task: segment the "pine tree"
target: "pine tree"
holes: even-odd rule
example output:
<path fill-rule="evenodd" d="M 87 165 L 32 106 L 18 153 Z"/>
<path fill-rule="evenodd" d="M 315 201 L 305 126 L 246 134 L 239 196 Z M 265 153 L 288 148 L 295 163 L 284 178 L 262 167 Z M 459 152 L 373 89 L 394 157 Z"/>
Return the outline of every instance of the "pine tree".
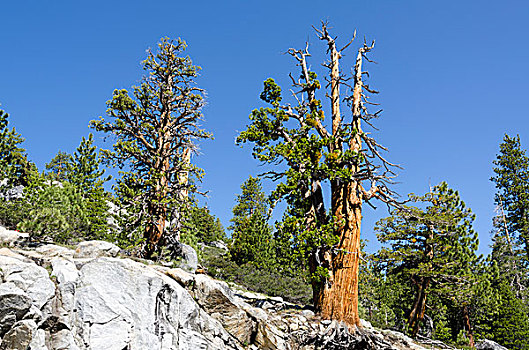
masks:
<path fill-rule="evenodd" d="M 50 162 L 45 165 L 46 170 L 48 170 L 48 175 L 53 179 L 60 181 L 65 181 L 68 176 L 68 166 L 72 161 L 72 157 L 70 154 L 63 152 L 59 150 L 59 151 L 56 155 Z"/>
<path fill-rule="evenodd" d="M 526 298 L 527 282 L 527 261 L 525 258 L 525 252 L 524 248 L 515 242 L 509 233 L 505 217 L 500 206 L 500 212 L 493 220 L 493 231 L 490 259 L 497 267 L 501 273 L 498 277 L 510 287 L 517 297 L 523 300 Z"/>
<path fill-rule="evenodd" d="M 88 231 L 90 222 L 87 216 L 86 201 L 75 186 L 67 182 L 50 181 L 44 174 L 35 173 L 29 178 L 28 185 L 24 190 L 24 195 L 23 202 L 27 213 L 17 226 L 18 229 L 29 233 L 33 239 L 65 243 L 75 242 Z"/>
<path fill-rule="evenodd" d="M 35 169 L 34 165 L 27 160 L 26 151 L 18 145 L 24 142 L 24 138 L 20 134 L 16 132 L 15 128 L 9 129 L 9 114 L 0 109 L 0 196 L 5 198 L 9 189 L 17 185 L 26 185 L 28 176 Z"/>
<path fill-rule="evenodd" d="M 477 233 L 471 228 L 474 216 L 461 200 L 457 191 L 450 189 L 444 181 L 422 197 L 410 195 L 410 199 L 416 202 L 426 204 L 426 208 L 406 207 L 394 211 L 392 216 L 378 222 L 376 227 L 378 239 L 383 243 L 389 243 L 390 247 L 382 248 L 378 256 L 384 261 L 389 273 L 403 273 L 415 286 L 415 298 L 408 316 L 408 328 L 413 336 L 417 335 L 426 310 L 427 300 L 430 293 L 447 296 L 460 302 L 460 307 L 464 307 L 471 295 L 470 290 L 473 284 L 474 274 L 473 267 L 477 262 L 478 258 L 475 253 L 478 247 Z"/>
<path fill-rule="evenodd" d="M 241 186 L 242 193 L 236 198 L 237 204 L 232 208 L 233 216 L 231 220 L 232 224 L 228 229 L 232 230 L 232 241 L 230 245 L 230 253 L 232 258 L 236 263 L 241 264 L 251 262 L 261 267 L 271 267 L 274 263 L 273 253 L 274 247 L 271 227 L 267 223 L 269 207 L 268 201 L 262 189 L 261 181 L 257 178 L 250 176 Z"/>
<path fill-rule="evenodd" d="M 519 135 L 512 137 L 505 135 L 503 141 L 500 145 L 500 152 L 492 163 L 496 166 L 493 170 L 495 174 L 491 179 L 495 184 L 497 191 L 495 198 L 495 204 L 504 211 L 506 232 L 522 246 L 525 248 L 525 261 L 529 260 L 529 158 L 526 154 L 524 149 L 522 149 Z"/>
<path fill-rule="evenodd" d="M 23 143 L 24 139 L 14 128 L 9 129 L 9 114 L 0 109 L 0 225 L 13 229 L 27 215 L 27 211 L 22 202 L 23 191 L 23 187 L 28 185 L 29 178 L 36 172 L 36 166 L 28 160 L 25 149 L 19 146 Z"/>
<path fill-rule="evenodd" d="M 109 234 L 108 215 L 109 207 L 107 203 L 109 196 L 106 192 L 103 186 L 106 181 L 110 180 L 110 177 L 103 178 L 105 170 L 100 168 L 100 161 L 97 149 L 93 142 L 93 134 L 89 133 L 88 138 L 83 137 L 78 147 L 66 165 L 66 172 L 65 176 L 66 180 L 76 188 L 84 199 L 86 203 L 86 215 L 89 221 L 89 226 L 83 234 L 85 238 L 96 239 L 102 238 Z"/>
<path fill-rule="evenodd" d="M 142 62 L 146 73 L 139 87 L 134 87 L 131 95 L 125 90 L 115 90 L 112 100 L 108 101 L 108 121 L 102 117 L 90 124 L 97 130 L 113 134 L 116 140 L 112 150 L 103 150 L 105 158 L 122 170 L 116 191 L 121 197 L 121 208 L 131 216 L 124 228 L 127 235 L 133 237 L 139 234 L 143 236 L 142 257 L 149 258 L 163 246 L 167 234 L 166 223 L 181 218 L 179 214 L 187 205 L 187 193 L 196 189 L 189 177 L 199 179 L 203 171 L 190 163 L 191 153 L 197 150 L 196 140 L 212 137 L 198 126 L 202 116 L 201 109 L 204 104 L 204 91 L 194 84 L 200 67 L 193 65 L 189 57 L 183 55 L 187 45 L 183 40 L 172 40 L 163 37 L 156 53 L 149 50 L 147 59 Z"/>
<path fill-rule="evenodd" d="M 210 213 L 210 208 L 193 206 L 190 210 L 184 223 L 184 229 L 183 236 L 191 234 L 195 236 L 198 242 L 208 243 L 225 239 L 226 236 L 220 220 Z"/>
<path fill-rule="evenodd" d="M 501 275 L 500 271 L 494 261 L 490 260 L 489 270 L 486 276 L 488 280 L 483 283 L 476 304 L 477 309 L 476 316 L 476 332 L 479 337 L 493 340 L 510 349 L 529 349 L 529 308 L 516 296 L 507 282 Z"/>

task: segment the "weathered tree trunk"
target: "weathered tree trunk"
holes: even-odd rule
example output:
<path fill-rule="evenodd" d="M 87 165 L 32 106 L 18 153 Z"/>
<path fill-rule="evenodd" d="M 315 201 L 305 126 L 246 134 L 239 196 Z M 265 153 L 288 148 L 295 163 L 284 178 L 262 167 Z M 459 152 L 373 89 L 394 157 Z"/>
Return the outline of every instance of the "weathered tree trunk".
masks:
<path fill-rule="evenodd" d="M 462 310 L 463 314 L 463 319 L 465 328 L 467 332 L 467 336 L 469 340 L 469 346 L 474 349 L 475 345 L 472 328 L 471 329 L 470 317 L 468 307 L 468 305 L 465 305 Z"/>
<path fill-rule="evenodd" d="M 154 252 L 159 249 L 160 243 L 164 235 L 167 213 L 167 208 L 164 202 L 168 192 L 168 183 L 166 175 L 166 172 L 169 167 L 169 163 L 168 160 L 163 163 L 163 169 L 155 187 L 154 200 L 151 200 L 148 204 L 148 210 L 149 221 L 146 227 L 144 235 L 144 245 L 142 251 L 142 257 L 149 259 L 151 258 Z"/>
<path fill-rule="evenodd" d="M 361 206 L 362 202 L 357 193 L 356 183 L 352 182 L 342 185 L 333 181 L 332 200 L 333 215 L 337 218 L 337 225 L 336 232 L 339 238 L 339 243 L 331 250 L 324 252 L 322 257 L 325 261 L 324 267 L 327 267 L 329 276 L 321 281 L 314 289 L 314 306 L 323 318 L 343 321 L 350 325 L 359 325 L 358 302 L 358 280 L 360 243 Z"/>
<path fill-rule="evenodd" d="M 411 331 L 411 335 L 415 338 L 418 333 L 419 329 L 424 317 L 426 305 L 426 300 L 428 292 L 428 288 L 430 283 L 430 278 L 423 277 L 419 283 L 417 284 L 418 288 L 416 298 L 408 318 L 408 326 Z"/>

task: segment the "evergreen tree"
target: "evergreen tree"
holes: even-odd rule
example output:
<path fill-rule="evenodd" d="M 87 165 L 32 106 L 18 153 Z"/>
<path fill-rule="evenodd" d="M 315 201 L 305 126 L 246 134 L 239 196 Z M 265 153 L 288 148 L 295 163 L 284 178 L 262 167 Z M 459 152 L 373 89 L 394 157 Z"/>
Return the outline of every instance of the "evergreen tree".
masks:
<path fill-rule="evenodd" d="M 122 170 L 116 191 L 121 197 L 121 209 L 130 215 L 127 225 L 123 227 L 127 236 L 133 237 L 138 235 L 143 236 L 142 256 L 149 259 L 166 241 L 166 223 L 181 218 L 179 214 L 187 205 L 187 194 L 196 190 L 190 177 L 200 178 L 203 171 L 190 163 L 191 153 L 196 150 L 196 140 L 212 137 L 198 126 L 202 116 L 201 109 L 204 104 L 204 91 L 194 84 L 200 67 L 193 65 L 189 57 L 183 55 L 187 45 L 180 39 L 176 41 L 164 38 L 159 42 L 156 54 L 149 50 L 147 59 L 142 63 L 146 73 L 139 87 L 134 87 L 131 95 L 125 90 L 115 90 L 112 100 L 108 101 L 108 120 L 102 117 L 90 123 L 96 130 L 114 134 L 115 142 L 112 150 L 103 150 L 105 158 Z"/>
<path fill-rule="evenodd" d="M 56 155 L 50 162 L 45 165 L 46 170 L 48 170 L 48 174 L 51 178 L 59 181 L 63 181 L 67 180 L 68 174 L 68 167 L 72 161 L 72 157 L 70 154 L 60 151 Z"/>
<path fill-rule="evenodd" d="M 58 182 L 53 182 L 47 179 L 42 175 L 37 173 L 30 179 L 29 184 L 25 189 L 24 203 L 27 213 L 22 221 L 18 225 L 19 230 L 30 233 L 32 238 L 41 240 L 68 243 L 77 240 L 87 232 L 90 226 L 90 222 L 86 214 L 87 213 L 86 202 L 76 187 L 67 182 L 62 183 Z"/>
<path fill-rule="evenodd" d="M 232 236 L 232 241 L 230 245 L 230 253 L 233 260 L 239 264 L 250 262 L 262 267 L 266 266 L 270 267 L 274 265 L 273 252 L 274 248 L 273 243 L 272 231 L 267 221 L 268 217 L 269 206 L 268 201 L 262 189 L 261 181 L 257 178 L 250 176 L 241 186 L 242 193 L 236 198 L 237 204 L 232 208 L 233 218 L 231 219 L 232 225 L 228 228 L 233 231 Z"/>
<path fill-rule="evenodd" d="M 88 138 L 83 137 L 79 145 L 68 163 L 66 163 L 67 169 L 65 176 L 67 181 L 71 184 L 78 190 L 85 201 L 86 215 L 90 223 L 87 232 L 84 233 L 85 238 L 95 239 L 102 238 L 109 234 L 108 215 L 109 208 L 107 201 L 109 198 L 103 186 L 106 181 L 110 180 L 110 177 L 102 178 L 106 170 L 100 169 L 100 161 L 96 146 L 93 145 L 93 134 L 89 133 Z"/>
<path fill-rule="evenodd" d="M 36 168 L 27 160 L 26 151 L 19 146 L 25 139 L 20 134 L 16 132 L 15 128 L 9 129 L 9 114 L 0 109 L 0 195 L 5 198 L 9 189 L 17 185 L 26 185 L 29 174 Z"/>
<path fill-rule="evenodd" d="M 23 187 L 28 185 L 29 179 L 36 170 L 35 165 L 28 160 L 25 149 L 20 146 L 24 139 L 14 128 L 9 129 L 9 115 L 0 108 L 0 225 L 14 229 L 27 213 L 22 203 Z"/>
<path fill-rule="evenodd" d="M 497 191 L 495 198 L 496 205 L 504 211 L 505 223 L 505 232 L 518 241 L 516 242 L 525 248 L 525 260 L 529 260 L 529 158 L 521 147 L 520 136 L 512 137 L 505 135 L 503 141 L 500 145 L 500 151 L 493 163 L 496 167 L 492 168 L 495 174 L 491 179 L 495 184 Z"/>
<path fill-rule="evenodd" d="M 417 335 L 426 310 L 427 296 L 431 293 L 448 296 L 460 302 L 459 307 L 464 307 L 471 295 L 470 290 L 473 284 L 474 274 L 472 269 L 478 258 L 475 254 L 478 246 L 477 234 L 472 228 L 474 216 L 461 200 L 457 191 L 450 189 L 444 181 L 422 197 L 410 195 L 410 200 L 426 204 L 426 208 L 406 207 L 394 211 L 392 216 L 378 222 L 376 228 L 380 242 L 390 244 L 390 248 L 382 248 L 378 256 L 384 261 L 389 273 L 402 273 L 415 285 L 415 298 L 408 316 L 408 327 L 413 336 Z"/>
<path fill-rule="evenodd" d="M 220 240 L 225 240 L 226 238 L 225 233 L 220 220 L 213 215 L 212 215 L 208 207 L 199 207 L 193 206 L 190 210 L 184 223 L 184 232 L 182 232 L 182 236 L 189 235 L 195 236 L 198 242 L 208 243 Z"/>
<path fill-rule="evenodd" d="M 505 217 L 500 210 L 500 214 L 495 217 L 493 221 L 493 231 L 490 259 L 501 272 L 497 277 L 510 286 L 515 295 L 523 300 L 526 298 L 527 282 L 527 261 L 525 258 L 525 252 L 524 248 L 515 242 L 509 233 Z"/>
<path fill-rule="evenodd" d="M 529 324 L 528 307 L 515 295 L 510 286 L 502 276 L 495 262 L 491 260 L 485 282 L 481 284 L 479 296 L 476 300 L 476 333 L 479 337 L 493 340 L 510 349 L 529 349 Z"/>

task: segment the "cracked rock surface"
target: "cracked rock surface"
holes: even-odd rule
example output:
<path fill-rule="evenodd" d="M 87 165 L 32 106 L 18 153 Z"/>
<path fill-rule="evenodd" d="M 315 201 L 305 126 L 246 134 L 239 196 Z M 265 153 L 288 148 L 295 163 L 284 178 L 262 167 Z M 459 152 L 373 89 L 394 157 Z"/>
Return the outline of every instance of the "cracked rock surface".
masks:
<path fill-rule="evenodd" d="M 75 250 L 51 245 L 41 247 L 36 251 L 0 248 L 0 349 L 23 349 L 40 350 L 63 349 L 103 349 L 108 350 L 143 349 L 241 349 L 240 343 L 224 329 L 218 320 L 210 316 L 194 301 L 192 297 L 176 280 L 149 266 L 129 259 L 114 258 L 117 247 L 110 247 L 108 242 L 85 242 Z"/>

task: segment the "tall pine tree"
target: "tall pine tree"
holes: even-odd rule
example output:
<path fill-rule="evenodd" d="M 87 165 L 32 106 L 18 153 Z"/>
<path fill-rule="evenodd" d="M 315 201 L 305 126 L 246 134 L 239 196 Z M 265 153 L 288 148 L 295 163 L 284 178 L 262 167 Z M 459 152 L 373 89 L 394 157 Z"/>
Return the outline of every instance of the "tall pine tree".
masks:
<path fill-rule="evenodd" d="M 89 221 L 89 226 L 84 234 L 85 238 L 89 238 L 93 239 L 102 238 L 109 234 L 108 215 L 109 207 L 107 203 L 109 196 L 103 186 L 106 181 L 110 180 L 110 177 L 103 178 L 105 170 L 100 168 L 99 152 L 93 142 L 93 134 L 89 133 L 88 138 L 83 137 L 80 144 L 68 162 L 65 176 L 67 181 L 77 189 L 86 202 L 86 215 Z"/>
<path fill-rule="evenodd" d="M 504 211 L 505 225 L 505 232 L 509 234 L 512 238 L 516 239 L 518 244 L 521 244 L 525 250 L 525 259 L 529 261 L 529 159 L 524 149 L 522 149 L 519 135 L 512 137 L 505 135 L 503 141 L 500 145 L 500 151 L 493 163 L 495 166 L 493 170 L 495 174 L 491 179 L 495 184 L 497 191 L 495 198 L 495 204 Z"/>
<path fill-rule="evenodd" d="M 266 266 L 270 267 L 274 263 L 273 258 L 273 240 L 271 228 L 267 221 L 268 217 L 269 203 L 263 191 L 260 179 L 250 176 L 241 186 L 242 193 L 236 198 L 237 204 L 232 208 L 233 216 L 231 220 L 232 224 L 229 228 L 232 232 L 232 241 L 230 247 L 230 253 L 233 260 L 239 264 L 250 262 L 262 267 Z"/>

